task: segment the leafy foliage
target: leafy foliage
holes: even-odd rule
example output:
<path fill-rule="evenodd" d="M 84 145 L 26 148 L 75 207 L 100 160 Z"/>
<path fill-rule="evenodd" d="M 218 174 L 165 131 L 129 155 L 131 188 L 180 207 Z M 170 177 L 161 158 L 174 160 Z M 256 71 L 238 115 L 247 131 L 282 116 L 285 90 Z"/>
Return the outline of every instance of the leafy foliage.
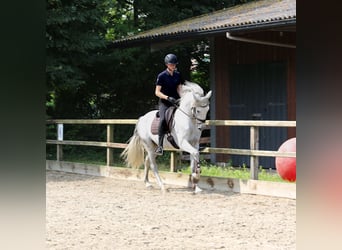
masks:
<path fill-rule="evenodd" d="M 198 40 L 166 48 L 151 52 L 149 47 L 142 46 L 133 48 L 121 49 L 110 49 L 111 40 L 119 39 L 146 30 L 241 3 L 248 0 L 201 0 L 197 1 L 183 0 L 148 0 L 144 1 L 124 0 L 47 0 L 46 47 L 46 70 L 47 92 L 46 100 L 47 116 L 53 118 L 136 118 L 150 110 L 155 108 L 158 100 L 154 95 L 154 84 L 158 73 L 165 68 L 163 61 L 165 54 L 172 52 L 178 55 L 180 61 L 179 68 L 185 79 L 195 81 L 201 84 L 206 91 L 209 89 L 209 42 L 205 40 Z"/>
<path fill-rule="evenodd" d="M 86 86 L 94 72 L 94 66 L 101 55 L 101 48 L 105 48 L 106 42 L 105 40 L 106 26 L 103 20 L 105 13 L 104 3 L 100 0 L 79 0 L 75 1 L 61 0 L 47 0 L 47 7 L 46 46 L 46 68 L 47 78 L 48 101 L 53 103 L 54 107 L 50 107 L 47 111 L 49 116 L 70 118 L 79 113 L 86 114 L 90 118 L 93 114 Z"/>

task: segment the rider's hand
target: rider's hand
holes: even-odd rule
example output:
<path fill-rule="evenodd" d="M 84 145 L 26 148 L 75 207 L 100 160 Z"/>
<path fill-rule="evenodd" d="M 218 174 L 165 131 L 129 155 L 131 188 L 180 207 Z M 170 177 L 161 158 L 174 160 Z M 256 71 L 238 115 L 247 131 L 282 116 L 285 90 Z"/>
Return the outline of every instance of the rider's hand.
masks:
<path fill-rule="evenodd" d="M 174 105 L 178 102 L 177 101 L 175 98 L 169 96 L 168 98 L 167 96 L 167 100 Z"/>

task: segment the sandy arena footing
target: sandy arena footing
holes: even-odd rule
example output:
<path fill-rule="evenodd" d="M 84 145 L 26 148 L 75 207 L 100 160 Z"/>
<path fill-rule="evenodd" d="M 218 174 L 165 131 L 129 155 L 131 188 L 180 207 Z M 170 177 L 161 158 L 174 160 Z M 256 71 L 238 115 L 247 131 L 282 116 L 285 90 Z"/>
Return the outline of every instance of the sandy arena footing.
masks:
<path fill-rule="evenodd" d="M 168 191 L 164 196 L 156 185 L 151 189 L 146 189 L 143 181 L 125 180 L 46 170 L 46 239 L 47 249 L 176 249 L 264 249 L 296 249 L 296 200 L 292 199 L 267 196 L 205 190 L 201 193 L 193 195 L 193 191 L 185 187 L 166 185 Z"/>

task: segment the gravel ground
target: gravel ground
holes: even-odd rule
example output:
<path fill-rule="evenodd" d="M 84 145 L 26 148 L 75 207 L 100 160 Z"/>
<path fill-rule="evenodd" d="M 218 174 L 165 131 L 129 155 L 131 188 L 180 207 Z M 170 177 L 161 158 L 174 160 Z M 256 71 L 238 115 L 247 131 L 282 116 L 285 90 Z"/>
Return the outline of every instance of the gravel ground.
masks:
<path fill-rule="evenodd" d="M 143 182 L 91 176 L 54 171 L 46 171 L 46 243 L 47 249 L 183 249 L 281 249 L 296 249 L 296 200 L 284 198 L 222 192 L 204 191 L 194 196 L 189 188 L 167 185 L 168 192 L 163 195 L 157 186 L 151 189 L 146 189 Z"/>

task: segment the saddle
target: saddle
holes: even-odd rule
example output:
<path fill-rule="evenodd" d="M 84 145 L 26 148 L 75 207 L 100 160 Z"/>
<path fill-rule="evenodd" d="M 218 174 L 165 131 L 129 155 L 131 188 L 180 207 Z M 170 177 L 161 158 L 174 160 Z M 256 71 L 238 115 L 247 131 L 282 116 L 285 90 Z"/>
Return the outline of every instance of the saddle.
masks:
<path fill-rule="evenodd" d="M 174 116 L 176 109 L 176 107 L 172 106 L 166 110 L 165 115 L 166 127 L 164 127 L 165 132 L 167 136 L 167 139 L 172 145 L 174 147 L 177 149 L 179 149 L 179 147 L 174 140 L 173 136 L 171 135 L 172 125 L 173 127 Z M 160 111 L 158 111 L 152 122 L 151 127 L 151 133 L 154 135 L 158 135 L 158 130 L 160 121 L 159 112 Z"/>

